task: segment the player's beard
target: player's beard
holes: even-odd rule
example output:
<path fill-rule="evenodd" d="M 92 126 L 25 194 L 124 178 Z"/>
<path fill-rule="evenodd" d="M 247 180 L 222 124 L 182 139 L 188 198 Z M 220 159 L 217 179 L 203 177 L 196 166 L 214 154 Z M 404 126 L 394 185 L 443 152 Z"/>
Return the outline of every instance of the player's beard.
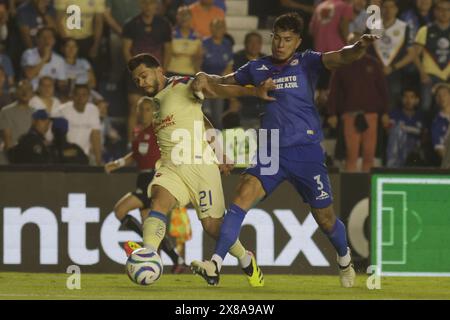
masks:
<path fill-rule="evenodd" d="M 159 91 L 159 84 L 158 79 L 154 79 L 152 84 L 151 86 L 153 90 L 154 91 L 150 92 L 146 91 L 147 96 L 152 97 L 154 97 Z"/>

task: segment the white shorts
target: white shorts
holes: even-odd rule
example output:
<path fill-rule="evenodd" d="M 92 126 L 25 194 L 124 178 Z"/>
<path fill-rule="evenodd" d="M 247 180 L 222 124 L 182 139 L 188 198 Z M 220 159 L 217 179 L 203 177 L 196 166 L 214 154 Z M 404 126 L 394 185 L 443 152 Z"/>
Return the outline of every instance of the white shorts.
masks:
<path fill-rule="evenodd" d="M 148 188 L 148 196 L 151 197 L 151 189 L 153 185 L 158 185 L 165 188 L 175 197 L 178 202 L 178 206 L 183 207 L 191 203 L 194 207 L 200 220 L 207 217 L 220 218 L 224 217 L 225 205 L 221 179 L 219 168 L 216 164 L 206 165 L 208 164 L 194 164 L 184 165 L 162 164 L 156 171 L 154 178 Z"/>

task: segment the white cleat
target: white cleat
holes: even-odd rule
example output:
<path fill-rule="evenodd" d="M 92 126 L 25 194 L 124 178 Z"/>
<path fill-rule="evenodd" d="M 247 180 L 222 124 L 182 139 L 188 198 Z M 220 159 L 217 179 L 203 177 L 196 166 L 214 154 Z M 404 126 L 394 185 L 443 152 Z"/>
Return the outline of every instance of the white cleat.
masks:
<path fill-rule="evenodd" d="M 339 267 L 339 274 L 341 286 L 345 288 L 350 288 L 354 286 L 355 278 L 356 278 L 356 274 L 352 264 L 351 264 L 345 268 L 343 268 Z"/>
<path fill-rule="evenodd" d="M 348 249 L 348 261 L 346 262 L 350 261 L 348 265 L 346 267 L 342 267 L 339 263 L 340 258 L 338 255 L 337 259 L 339 268 L 339 274 L 341 286 L 345 288 L 350 288 L 354 286 L 356 275 L 353 265 L 351 261 L 351 252 L 349 247 Z"/>

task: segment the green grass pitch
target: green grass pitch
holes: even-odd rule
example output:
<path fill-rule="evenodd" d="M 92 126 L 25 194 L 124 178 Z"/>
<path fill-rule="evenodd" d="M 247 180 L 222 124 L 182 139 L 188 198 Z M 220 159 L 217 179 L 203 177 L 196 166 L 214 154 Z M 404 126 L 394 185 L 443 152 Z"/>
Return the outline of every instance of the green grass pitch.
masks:
<path fill-rule="evenodd" d="M 340 288 L 338 276 L 265 275 L 266 284 L 265 288 L 250 288 L 242 275 L 223 275 L 219 287 L 208 287 L 200 277 L 188 274 L 182 275 L 165 274 L 156 284 L 146 287 L 141 287 L 130 282 L 126 275 L 108 274 L 81 274 L 81 290 L 70 290 L 66 288 L 67 274 L 9 273 L 0 273 L 0 300 L 7 299 L 62 299 L 66 300 L 99 299 L 126 299 L 173 300 L 189 298 L 195 300 L 213 299 L 218 300 L 259 300 L 272 299 L 276 300 L 331 299 L 450 299 L 450 278 L 381 278 L 381 290 L 368 290 L 366 286 L 367 275 L 358 275 L 355 287 L 350 289 Z"/>

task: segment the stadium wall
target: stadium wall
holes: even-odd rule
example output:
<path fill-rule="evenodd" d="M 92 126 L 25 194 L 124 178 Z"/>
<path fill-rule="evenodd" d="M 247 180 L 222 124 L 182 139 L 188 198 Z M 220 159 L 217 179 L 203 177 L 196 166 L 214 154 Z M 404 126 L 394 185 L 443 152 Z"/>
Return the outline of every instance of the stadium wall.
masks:
<path fill-rule="evenodd" d="M 128 240 L 139 240 L 135 233 L 119 230 L 119 224 L 112 211 L 115 201 L 134 188 L 136 173 L 131 170 L 109 175 L 96 168 L 83 169 L 51 168 L 45 169 L 0 167 L 0 271 L 41 272 L 65 272 L 69 265 L 79 265 L 83 272 L 102 273 L 120 273 L 124 271 L 125 256 L 119 243 Z M 335 253 L 327 238 L 322 234 L 306 206 L 290 184 L 285 183 L 280 186 L 273 195 L 263 202 L 247 216 L 240 237 L 246 247 L 256 252 L 259 262 L 266 273 L 291 274 L 336 274 Z M 341 218 L 349 226 L 349 238 L 358 270 L 364 272 L 369 254 L 368 219 L 370 176 L 363 174 L 340 174 L 331 171 L 330 177 L 334 192 L 335 205 L 338 212 L 343 212 Z M 215 243 L 204 234 L 194 210 L 190 209 L 189 214 L 193 230 L 193 237 L 186 245 L 186 261 L 210 257 Z M 231 200 L 240 175 L 234 174 L 223 179 L 227 204 Z M 233 267 L 238 263 L 232 258 L 227 257 L 224 272 L 239 273 L 239 268 Z M 170 258 L 162 254 L 165 266 L 171 266 Z M 138 212 L 134 212 L 135 217 L 139 217 Z"/>

